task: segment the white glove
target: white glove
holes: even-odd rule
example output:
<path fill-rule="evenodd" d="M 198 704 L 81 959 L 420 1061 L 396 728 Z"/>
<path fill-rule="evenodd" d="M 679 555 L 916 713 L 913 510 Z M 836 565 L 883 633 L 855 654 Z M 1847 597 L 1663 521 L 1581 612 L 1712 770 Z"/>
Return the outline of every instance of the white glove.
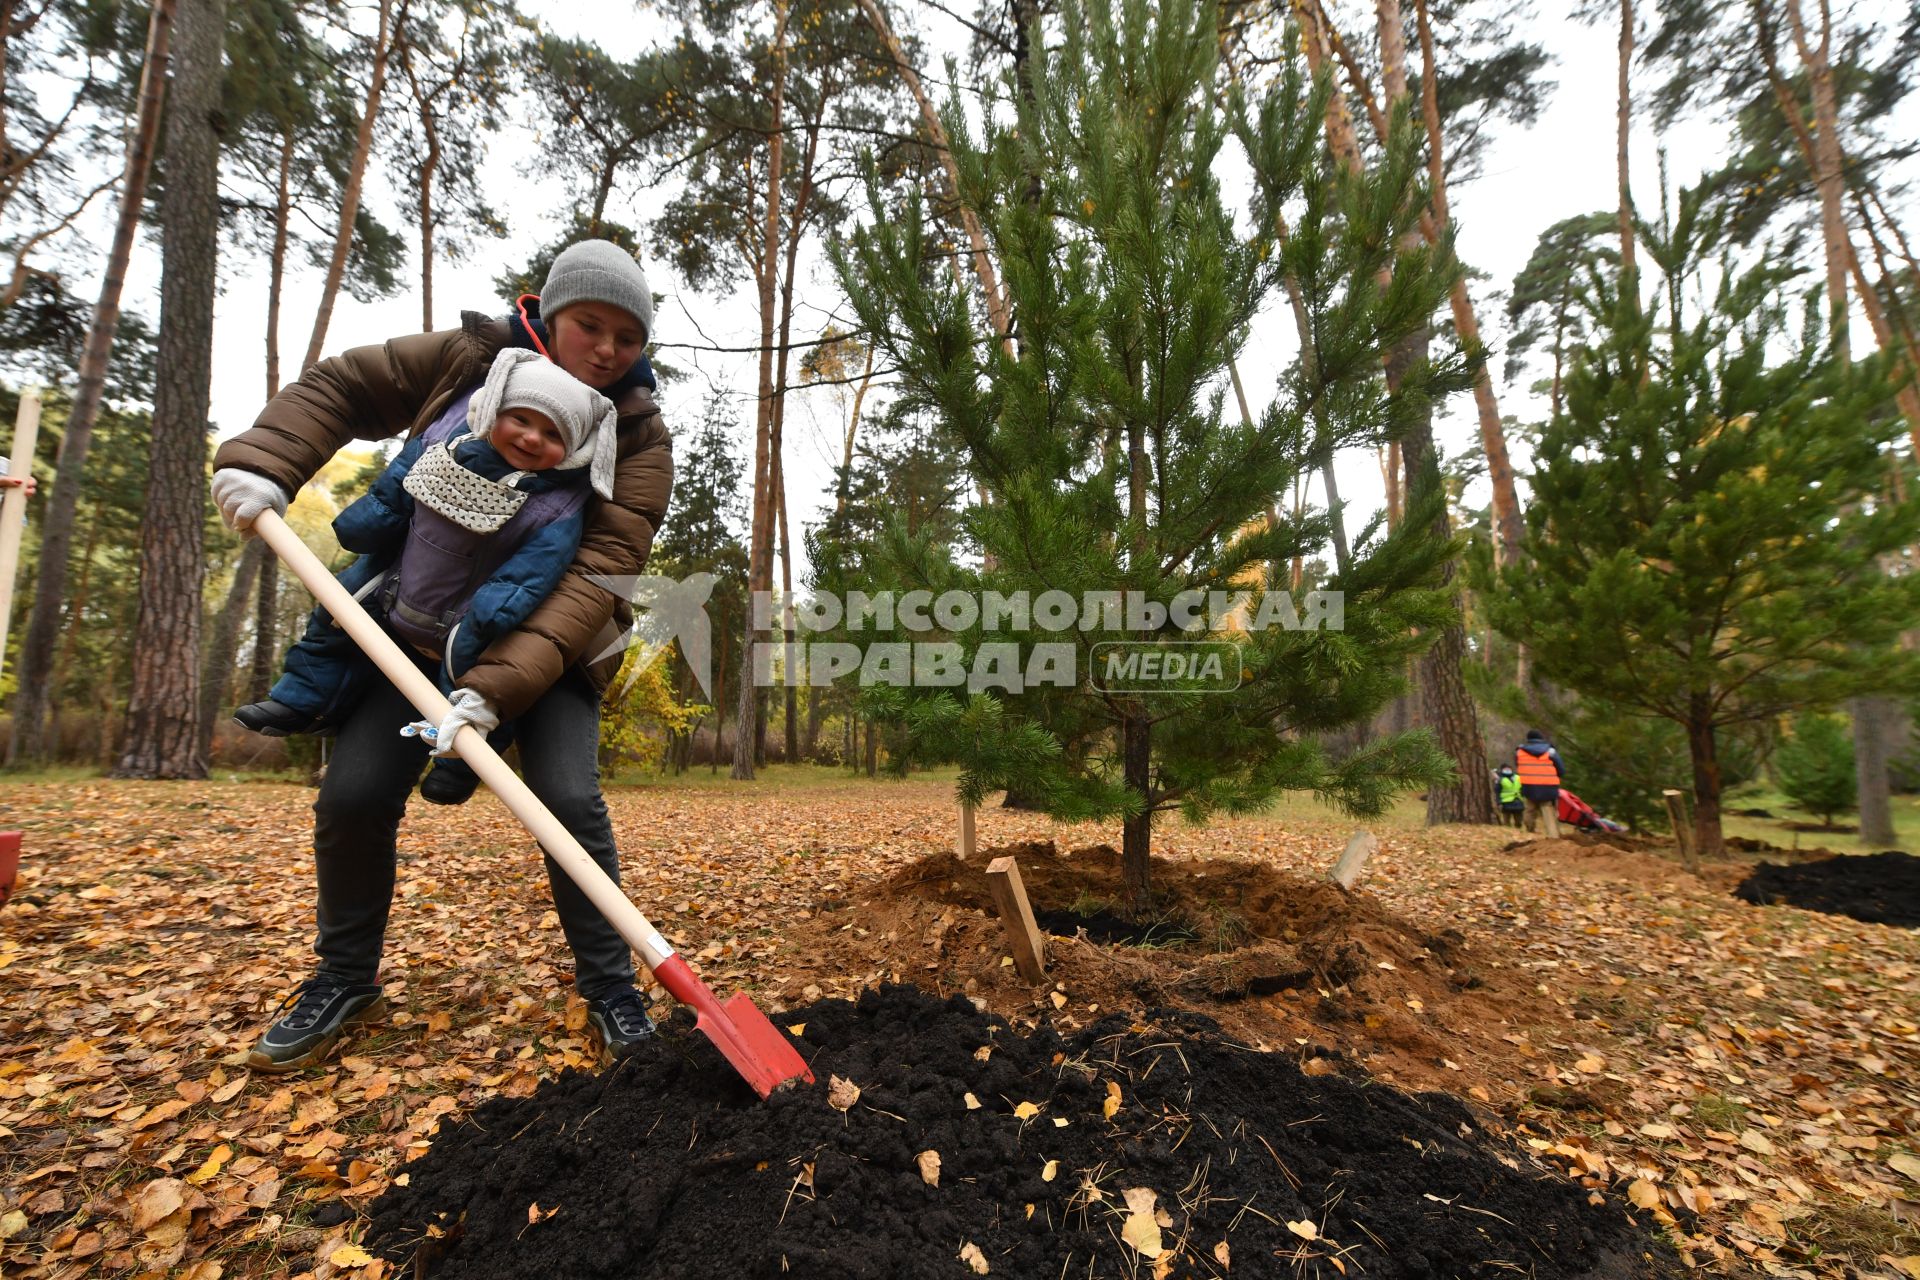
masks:
<path fill-rule="evenodd" d="M 412 722 L 400 731 L 403 736 L 419 736 L 433 745 L 433 756 L 455 756 L 454 740 L 463 724 L 471 726 L 484 735 L 497 728 L 500 722 L 499 714 L 482 695 L 471 689 L 462 688 L 454 691 L 449 701 L 449 713 L 437 728 L 425 720 Z"/>
<path fill-rule="evenodd" d="M 211 494 L 225 522 L 244 537 L 254 536 L 251 526 L 262 511 L 270 508 L 280 515 L 284 515 L 289 504 L 289 495 L 273 481 L 264 476 L 243 469 L 230 467 L 216 470 L 211 479 Z"/>

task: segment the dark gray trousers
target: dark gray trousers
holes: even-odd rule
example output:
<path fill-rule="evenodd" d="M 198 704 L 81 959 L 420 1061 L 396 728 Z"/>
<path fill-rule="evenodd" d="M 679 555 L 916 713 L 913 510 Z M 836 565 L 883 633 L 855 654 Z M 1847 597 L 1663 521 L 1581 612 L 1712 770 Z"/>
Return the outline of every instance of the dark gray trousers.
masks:
<path fill-rule="evenodd" d="M 409 798 L 428 761 L 427 746 L 417 738 L 401 738 L 399 729 L 419 716 L 391 682 L 376 675 L 366 696 L 343 722 L 315 806 L 314 841 L 318 887 L 316 951 L 321 969 L 357 983 L 372 983 L 378 969 L 395 884 L 396 834 Z M 584 673 L 573 667 L 514 724 L 523 780 L 609 876 L 619 882 L 618 856 L 598 774 L 599 698 Z M 575 960 L 575 985 L 583 997 L 592 998 L 635 980 L 629 946 L 550 856 L 545 861 L 552 899 Z"/>

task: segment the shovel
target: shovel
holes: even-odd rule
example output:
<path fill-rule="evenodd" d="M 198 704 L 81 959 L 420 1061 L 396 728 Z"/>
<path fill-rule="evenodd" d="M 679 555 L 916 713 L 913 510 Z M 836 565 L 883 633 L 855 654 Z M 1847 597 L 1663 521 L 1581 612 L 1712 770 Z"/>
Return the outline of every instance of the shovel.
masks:
<path fill-rule="evenodd" d="M 695 1009 L 698 1028 L 763 1099 L 788 1082 L 814 1080 L 806 1062 L 743 992 L 722 1003 L 524 783 L 471 725 L 461 727 L 454 743 L 457 752 L 591 900 L 676 1000 Z M 277 513 L 269 509 L 258 516 L 253 528 L 429 723 L 440 724 L 450 711 L 446 698 L 340 584 Z"/>

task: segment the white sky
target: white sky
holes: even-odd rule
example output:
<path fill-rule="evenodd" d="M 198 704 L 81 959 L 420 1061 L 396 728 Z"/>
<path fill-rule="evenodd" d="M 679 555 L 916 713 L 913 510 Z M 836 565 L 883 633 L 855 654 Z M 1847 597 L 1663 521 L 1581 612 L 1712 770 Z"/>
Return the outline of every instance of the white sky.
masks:
<path fill-rule="evenodd" d="M 1548 73 L 1557 85 L 1540 120 L 1529 129 L 1500 128 L 1492 137 L 1480 179 L 1450 192 L 1461 258 L 1487 277 L 1473 288 L 1503 413 L 1527 422 L 1546 416 L 1541 403 L 1501 377 L 1505 318 L 1491 291 L 1505 289 L 1545 228 L 1564 217 L 1614 206 L 1615 49 L 1611 32 L 1586 28 L 1552 12 L 1536 18 L 1530 32 L 1557 60 Z M 532 142 L 524 130 L 493 139 L 488 159 L 495 206 L 509 217 L 510 238 L 483 244 L 472 261 L 439 264 L 435 277 L 436 324 L 454 323 L 461 308 L 501 312 L 490 281 L 505 265 L 523 263 L 534 246 L 549 239 L 566 211 L 562 204 L 543 212 L 530 208 L 538 177 L 525 169 Z M 212 415 L 222 439 L 248 426 L 262 404 L 266 263 L 232 255 L 223 263 L 216 315 Z M 844 413 L 828 391 L 790 391 L 786 460 L 795 555 L 802 556 L 800 526 L 812 522 L 830 493 Z M 656 340 L 748 348 L 758 342 L 758 318 L 749 288 L 714 298 L 689 292 L 664 263 L 647 262 L 650 284 L 666 298 L 656 313 Z M 668 425 L 678 433 L 690 432 L 710 386 L 726 390 L 739 402 L 741 452 L 750 457 L 756 356 L 668 350 L 663 355 L 690 376 L 661 390 Z M 1715 120 L 1684 123 L 1657 141 L 1641 111 L 1633 141 L 1635 194 L 1643 211 L 1658 209 L 1657 145 L 1667 146 L 1670 180 L 1677 188 L 1723 158 L 1727 128 Z M 369 305 L 339 296 L 325 346 L 328 352 L 417 330 L 420 304 L 412 290 Z M 1240 372 L 1256 410 L 1272 393 L 1279 364 L 1294 348 L 1291 324 L 1278 298 L 1251 334 Z M 656 24 L 610 24 L 599 8 L 541 0 L 528 6 L 556 32 L 598 39 L 616 57 L 639 48 L 638 31 Z M 290 377 L 304 351 L 319 293 L 319 272 L 304 269 L 288 281 L 282 310 L 281 357 Z M 794 338 L 815 337 L 841 299 L 822 255 L 803 260 Z M 1385 502 L 1379 469 L 1372 454 L 1349 453 L 1335 463 L 1352 530 Z M 128 307 L 157 317 L 158 243 L 148 236 L 136 253 L 125 300 Z M 1479 446 L 1471 398 L 1463 395 L 1445 407 L 1435 425 L 1440 445 L 1448 454 Z M 957 23 L 924 8 L 912 15 L 930 47 L 958 49 L 965 38 Z M 370 175 L 367 202 L 391 225 L 402 229 L 386 177 Z M 1920 108 L 1910 102 L 1894 128 L 1902 136 L 1920 135 Z M 646 209 L 615 206 L 608 216 L 633 226 L 645 223 Z M 1370 26 L 1370 13 L 1352 10 L 1342 24 L 1356 35 Z M 1515 442 L 1515 466 L 1525 472 L 1524 445 Z M 1646 92 L 1654 77 L 1640 71 L 1635 88 Z M 1484 503 L 1484 482 L 1469 500 Z"/>

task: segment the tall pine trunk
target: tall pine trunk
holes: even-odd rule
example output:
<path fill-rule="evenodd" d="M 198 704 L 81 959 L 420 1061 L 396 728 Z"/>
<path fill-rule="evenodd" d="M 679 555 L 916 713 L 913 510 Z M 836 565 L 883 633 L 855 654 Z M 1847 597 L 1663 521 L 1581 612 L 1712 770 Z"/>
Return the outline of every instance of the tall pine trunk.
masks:
<path fill-rule="evenodd" d="M 788 12 L 787 0 L 776 0 L 775 66 L 768 148 L 767 203 L 758 276 L 761 333 L 752 526 L 750 533 L 748 593 L 737 700 L 737 724 L 731 776 L 738 781 L 754 779 L 756 751 L 762 736 L 758 691 L 754 681 L 754 647 L 762 635 L 755 622 L 754 592 L 770 591 L 773 546 L 772 457 L 775 404 L 775 292 L 779 262 L 783 135 L 785 46 Z"/>
<path fill-rule="evenodd" d="M 1630 72 L 1635 43 L 1634 12 L 1632 0 L 1621 0 L 1621 24 L 1618 43 L 1616 133 L 1616 150 L 1618 217 L 1623 277 L 1632 277 L 1637 271 L 1630 180 L 1630 144 L 1631 106 Z"/>
<path fill-rule="evenodd" d="M 420 166 L 418 199 L 421 248 L 421 280 L 422 332 L 431 332 L 433 328 L 433 284 L 435 260 L 433 199 L 433 185 L 441 159 L 442 151 L 431 95 L 423 93 L 413 66 L 410 47 L 404 43 L 401 48 L 401 61 L 418 113 L 427 149 Z"/>
<path fill-rule="evenodd" d="M 319 361 L 350 251 L 369 157 L 396 31 L 404 18 L 407 0 L 401 0 L 396 14 L 394 0 L 380 0 L 378 25 L 368 91 L 341 200 L 340 217 L 313 326 L 302 365 L 302 371 Z"/>
<path fill-rule="evenodd" d="M 156 388 L 136 624 L 131 654 L 132 682 L 124 746 L 114 773 L 122 777 L 201 778 L 207 773 L 197 734 L 200 626 L 212 333 L 218 250 L 218 124 L 226 0 L 181 0 L 176 36 L 177 66 L 166 135 L 167 181 L 160 212 L 163 261 Z"/>
<path fill-rule="evenodd" d="M 198 733 L 199 751 L 210 762 L 214 731 L 234 675 L 234 663 L 241 626 L 248 606 L 254 599 L 254 589 L 261 563 L 269 553 L 262 539 L 252 538 L 245 543 L 227 596 L 215 620 L 203 664 Z"/>
<path fill-rule="evenodd" d="M 1421 720 L 1435 735 L 1442 750 L 1456 764 L 1454 781 L 1428 788 L 1428 824 L 1456 822 L 1491 823 L 1495 817 L 1492 789 L 1475 708 L 1462 671 L 1468 648 L 1464 622 L 1458 617 L 1446 625 L 1416 665 Z M 1409 98 L 1404 24 L 1398 0 L 1378 0 L 1376 8 L 1388 111 L 1396 109 Z M 1401 441 L 1409 505 L 1438 491 L 1441 483 L 1429 409 L 1420 413 Z M 1424 330 L 1400 345 L 1388 360 L 1388 385 L 1396 390 L 1408 367 L 1426 356 L 1431 332 Z M 1443 505 L 1435 517 L 1434 534 L 1443 539 L 1451 537 L 1450 520 Z M 1449 561 L 1443 572 L 1442 585 L 1458 594 L 1458 566 Z"/>
<path fill-rule="evenodd" d="M 21 652 L 8 761 L 43 758 L 47 748 L 42 732 L 52 685 L 51 676 L 75 522 L 91 438 L 103 402 L 107 367 L 120 313 L 120 301 L 134 238 L 139 224 L 164 101 L 176 0 L 157 0 L 151 10 L 137 115 L 123 170 L 121 203 L 104 276 L 81 359 L 77 390 L 62 436 L 54 482 L 42 528 L 35 593 Z"/>

